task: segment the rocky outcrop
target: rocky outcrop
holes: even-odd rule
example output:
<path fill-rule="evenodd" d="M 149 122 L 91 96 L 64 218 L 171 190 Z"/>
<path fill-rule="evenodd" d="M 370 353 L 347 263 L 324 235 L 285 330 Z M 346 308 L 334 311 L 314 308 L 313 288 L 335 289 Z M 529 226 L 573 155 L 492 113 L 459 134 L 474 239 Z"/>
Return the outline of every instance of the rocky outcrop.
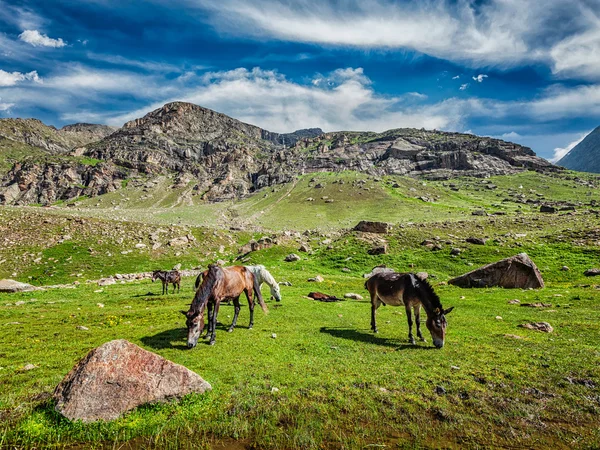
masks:
<path fill-rule="evenodd" d="M 190 103 L 173 102 L 125 124 L 121 129 L 114 131 L 109 127 L 84 124 L 71 125 L 58 130 L 33 120 L 10 119 L 0 123 L 0 136 L 27 143 L 55 154 L 66 154 L 106 161 L 146 175 L 178 173 L 174 186 L 190 188 L 189 195 L 198 195 L 206 201 L 218 201 L 242 197 L 258 189 L 294 181 L 299 175 L 316 172 L 358 171 L 377 176 L 396 174 L 425 176 L 437 180 L 460 175 L 485 177 L 513 173 L 524 170 L 558 170 L 555 166 L 536 156 L 531 149 L 505 141 L 467 134 L 411 129 L 394 129 L 382 133 L 362 132 L 344 132 L 324 133 L 319 129 L 307 129 L 285 134 L 274 133 Z M 99 195 L 104 190 L 88 190 L 84 195 Z M 8 196 L 13 198 L 16 190 L 12 186 Z M 4 187 L 14 183 L 5 179 Z"/>
<path fill-rule="evenodd" d="M 556 164 L 572 170 L 587 172 L 600 173 L 600 126 L 596 128 L 574 147 L 562 158 Z"/>
<path fill-rule="evenodd" d="M 53 396 L 56 403 L 56 411 L 71 420 L 80 420 L 87 422 L 102 420 L 108 421 L 116 419 L 124 413 L 144 404 L 178 398 L 191 393 L 202 393 L 211 389 L 210 385 L 197 374 L 182 366 L 169 361 L 158 355 L 143 349 L 125 340 L 114 340 L 94 349 L 75 366 L 56 388 Z"/>
<path fill-rule="evenodd" d="M 493 287 L 514 288 L 526 289 L 531 288 L 544 288 L 544 282 L 540 273 L 536 265 L 525 253 L 521 253 L 512 257 L 484 266 L 461 276 L 449 280 L 448 283 L 465 288 Z"/>
<path fill-rule="evenodd" d="M 388 233 L 391 229 L 391 225 L 387 223 L 383 222 L 361 221 L 352 230 L 363 232 L 384 234 Z"/>
<path fill-rule="evenodd" d="M 15 204 L 19 205 L 34 204 L 48 205 L 60 200 L 67 200 L 83 196 L 95 196 L 114 191 L 121 188 L 122 181 L 127 178 L 128 174 L 126 170 L 109 162 L 103 162 L 96 165 L 90 165 L 72 161 L 65 161 L 60 163 L 44 162 L 18 163 L 4 176 L 4 181 L 0 182 L 0 204 Z"/>

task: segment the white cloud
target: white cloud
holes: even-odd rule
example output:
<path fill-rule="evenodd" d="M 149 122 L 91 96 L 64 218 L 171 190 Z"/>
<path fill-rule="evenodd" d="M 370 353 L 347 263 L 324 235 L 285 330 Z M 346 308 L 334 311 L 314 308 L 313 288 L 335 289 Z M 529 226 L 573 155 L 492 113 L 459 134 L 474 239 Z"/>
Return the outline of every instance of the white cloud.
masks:
<path fill-rule="evenodd" d="M 514 131 L 510 131 L 512 132 L 502 134 L 500 137 L 501 139 L 509 141 L 518 139 L 522 137 L 520 134 Z"/>
<path fill-rule="evenodd" d="M 475 77 L 472 77 L 473 80 L 480 83 L 483 82 L 484 79 L 488 77 L 489 76 L 484 74 L 480 74 Z"/>
<path fill-rule="evenodd" d="M 8 72 L 0 69 L 0 87 L 9 86 L 13 86 L 17 84 L 24 81 L 31 81 L 41 83 L 42 81 L 38 75 L 37 71 L 33 71 L 28 73 L 12 72 Z"/>
<path fill-rule="evenodd" d="M 451 78 L 454 80 L 461 78 L 460 77 L 460 75 L 457 75 Z"/>
<path fill-rule="evenodd" d="M 0 111 L 7 111 L 14 106 L 14 103 L 4 103 L 0 102 Z"/>
<path fill-rule="evenodd" d="M 467 89 L 469 87 L 469 83 L 464 83 L 466 84 L 461 84 L 461 85 L 459 89 L 459 90 L 463 91 Z"/>
<path fill-rule="evenodd" d="M 588 135 L 591 131 L 583 133 L 580 137 L 575 140 L 571 142 L 563 148 L 555 148 L 553 156 L 550 160 L 550 162 L 556 163 L 565 156 Z"/>
<path fill-rule="evenodd" d="M 514 67 L 523 63 L 544 63 L 552 67 L 555 73 L 580 75 L 600 79 L 600 58 L 594 58 L 600 47 L 599 0 L 546 0 L 542 1 L 496 0 L 477 2 L 470 0 L 422 0 L 418 2 L 401 2 L 389 0 L 305 0 L 294 2 L 283 2 L 276 0 L 186 0 L 186 4 L 203 9 L 201 16 L 203 21 L 209 20 L 219 31 L 261 39 L 266 37 L 287 41 L 375 49 L 407 49 L 475 67 L 489 66 Z"/>
<path fill-rule="evenodd" d="M 371 82 L 361 68 L 344 68 L 317 77 L 318 83 L 300 84 L 289 80 L 282 74 L 257 68 L 250 70 L 241 68 L 229 71 L 208 73 L 202 79 L 202 84 L 181 92 L 175 97 L 162 99 L 142 109 L 112 118 L 110 124 L 121 125 L 126 121 L 139 117 L 169 101 L 180 100 L 195 103 L 229 115 L 243 121 L 277 132 L 288 132 L 299 128 L 320 127 L 326 130 L 366 130 L 379 131 L 399 127 L 421 127 L 442 129 L 456 127 L 464 117 L 453 102 L 425 105 L 419 102 L 422 94 L 391 97 L 378 96 L 371 86 Z"/>
<path fill-rule="evenodd" d="M 68 44 L 61 38 L 55 39 L 51 38 L 46 35 L 42 34 L 37 30 L 25 30 L 19 35 L 19 39 L 32 45 L 36 47 L 49 47 L 58 48 L 66 46 Z"/>

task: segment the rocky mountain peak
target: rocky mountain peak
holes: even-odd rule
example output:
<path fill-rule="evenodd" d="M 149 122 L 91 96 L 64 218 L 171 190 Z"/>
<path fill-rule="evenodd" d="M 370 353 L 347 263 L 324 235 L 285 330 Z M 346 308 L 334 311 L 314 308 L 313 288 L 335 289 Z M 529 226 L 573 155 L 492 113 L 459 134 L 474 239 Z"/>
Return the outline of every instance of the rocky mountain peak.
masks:
<path fill-rule="evenodd" d="M 600 125 L 591 132 L 578 144 L 574 147 L 560 160 L 556 164 L 567 168 L 573 170 L 596 173 L 600 173 Z"/>

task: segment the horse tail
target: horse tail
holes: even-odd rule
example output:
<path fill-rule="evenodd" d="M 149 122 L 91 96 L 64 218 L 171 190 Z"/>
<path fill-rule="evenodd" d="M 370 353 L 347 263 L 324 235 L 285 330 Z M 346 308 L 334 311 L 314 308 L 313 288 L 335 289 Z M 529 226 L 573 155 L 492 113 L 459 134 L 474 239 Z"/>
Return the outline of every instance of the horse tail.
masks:
<path fill-rule="evenodd" d="M 265 314 L 268 314 L 268 308 L 263 299 L 259 284 L 258 279 L 253 273 L 251 273 L 253 281 L 253 289 L 259 303 Z"/>

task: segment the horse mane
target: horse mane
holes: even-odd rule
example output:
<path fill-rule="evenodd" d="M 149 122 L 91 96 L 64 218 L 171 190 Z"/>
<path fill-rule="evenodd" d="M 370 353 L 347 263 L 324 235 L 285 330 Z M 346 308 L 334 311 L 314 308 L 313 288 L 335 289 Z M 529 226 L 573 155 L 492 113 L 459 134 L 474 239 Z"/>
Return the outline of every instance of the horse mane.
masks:
<path fill-rule="evenodd" d="M 425 294 L 429 305 L 423 305 L 428 306 L 433 310 L 438 309 L 442 310 L 443 309 L 440 298 L 431 285 L 426 279 L 422 279 L 418 278 L 415 274 L 410 274 L 415 288 Z"/>
<path fill-rule="evenodd" d="M 204 304 L 206 303 L 212 294 L 217 283 L 223 279 L 223 274 L 221 269 L 215 265 L 210 265 L 200 285 L 197 290 L 191 305 L 190 309 L 195 313 L 199 312 Z"/>

